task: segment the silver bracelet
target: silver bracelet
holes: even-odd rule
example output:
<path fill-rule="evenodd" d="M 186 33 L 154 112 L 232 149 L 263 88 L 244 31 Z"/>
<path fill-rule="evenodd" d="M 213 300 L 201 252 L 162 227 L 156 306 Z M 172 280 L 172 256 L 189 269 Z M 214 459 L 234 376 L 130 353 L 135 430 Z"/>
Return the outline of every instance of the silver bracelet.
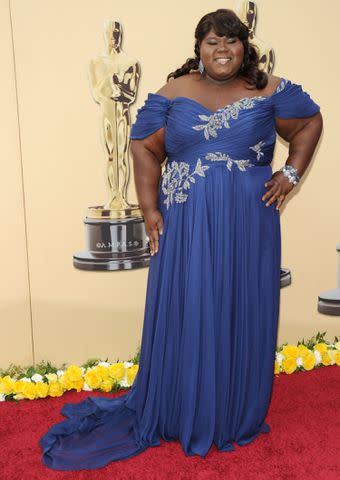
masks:
<path fill-rule="evenodd" d="M 293 183 L 295 186 L 300 180 L 300 178 L 297 173 L 297 169 L 290 165 L 285 164 L 284 166 L 280 168 L 280 171 L 282 171 L 284 175 L 288 178 L 289 182 Z"/>

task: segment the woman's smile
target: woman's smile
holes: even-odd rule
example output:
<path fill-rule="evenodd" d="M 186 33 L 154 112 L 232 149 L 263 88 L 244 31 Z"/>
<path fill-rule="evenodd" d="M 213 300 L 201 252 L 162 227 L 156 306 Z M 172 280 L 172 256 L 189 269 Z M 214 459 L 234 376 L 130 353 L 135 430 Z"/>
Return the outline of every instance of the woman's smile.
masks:
<path fill-rule="evenodd" d="M 231 61 L 231 58 L 229 57 L 220 57 L 216 59 L 215 58 L 215 62 L 219 63 L 217 64 L 225 65 Z"/>

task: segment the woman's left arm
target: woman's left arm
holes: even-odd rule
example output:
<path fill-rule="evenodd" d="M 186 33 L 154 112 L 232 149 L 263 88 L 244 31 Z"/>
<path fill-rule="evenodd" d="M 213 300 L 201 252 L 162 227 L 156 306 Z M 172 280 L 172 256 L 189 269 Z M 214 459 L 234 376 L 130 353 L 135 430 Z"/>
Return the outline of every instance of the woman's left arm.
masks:
<path fill-rule="evenodd" d="M 312 158 L 322 132 L 323 126 L 323 121 L 321 113 L 319 112 L 311 117 L 303 118 L 275 119 L 276 130 L 280 137 L 289 142 L 289 153 L 286 164 L 294 167 L 297 171 L 297 175 L 301 178 L 308 166 Z M 272 176 L 264 185 L 270 189 L 263 195 L 262 200 L 266 202 L 266 207 L 277 200 L 276 209 L 279 209 L 285 199 L 286 195 L 293 189 L 294 185 L 281 171 L 276 171 Z"/>

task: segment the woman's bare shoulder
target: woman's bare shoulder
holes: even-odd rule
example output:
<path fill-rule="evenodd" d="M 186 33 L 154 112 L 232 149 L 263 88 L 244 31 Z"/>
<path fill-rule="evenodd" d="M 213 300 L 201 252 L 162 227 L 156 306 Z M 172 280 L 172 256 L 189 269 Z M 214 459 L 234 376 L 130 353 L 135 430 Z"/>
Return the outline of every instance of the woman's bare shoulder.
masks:
<path fill-rule="evenodd" d="M 165 97 L 169 99 L 172 99 L 183 94 L 187 86 L 191 83 L 193 78 L 195 74 L 191 72 L 190 74 L 186 74 L 179 77 L 170 79 L 167 83 L 160 88 L 156 93 Z"/>
<path fill-rule="evenodd" d="M 266 87 L 267 91 L 268 89 L 269 94 L 274 92 L 282 80 L 282 77 L 276 76 L 271 74 L 267 74 L 268 78 L 268 83 Z"/>

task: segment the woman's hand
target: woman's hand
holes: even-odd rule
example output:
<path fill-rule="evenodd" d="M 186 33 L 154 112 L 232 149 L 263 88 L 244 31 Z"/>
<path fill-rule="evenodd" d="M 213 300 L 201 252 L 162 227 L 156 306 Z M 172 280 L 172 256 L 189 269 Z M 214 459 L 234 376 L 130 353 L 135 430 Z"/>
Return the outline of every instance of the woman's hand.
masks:
<path fill-rule="evenodd" d="M 158 209 L 148 210 L 143 212 L 147 235 L 149 240 L 150 246 L 150 250 L 151 256 L 158 252 L 159 242 L 159 234 L 162 235 L 163 233 L 163 219 L 161 214 Z"/>
<path fill-rule="evenodd" d="M 268 206 L 276 200 L 277 200 L 276 210 L 280 208 L 287 194 L 293 189 L 294 185 L 293 183 L 289 182 L 288 178 L 284 175 L 282 171 L 276 171 L 272 176 L 270 180 L 268 180 L 265 184 L 266 187 L 269 187 L 269 190 L 262 196 L 262 200 L 265 201 L 269 198 L 270 199 L 266 202 L 266 206 Z"/>

